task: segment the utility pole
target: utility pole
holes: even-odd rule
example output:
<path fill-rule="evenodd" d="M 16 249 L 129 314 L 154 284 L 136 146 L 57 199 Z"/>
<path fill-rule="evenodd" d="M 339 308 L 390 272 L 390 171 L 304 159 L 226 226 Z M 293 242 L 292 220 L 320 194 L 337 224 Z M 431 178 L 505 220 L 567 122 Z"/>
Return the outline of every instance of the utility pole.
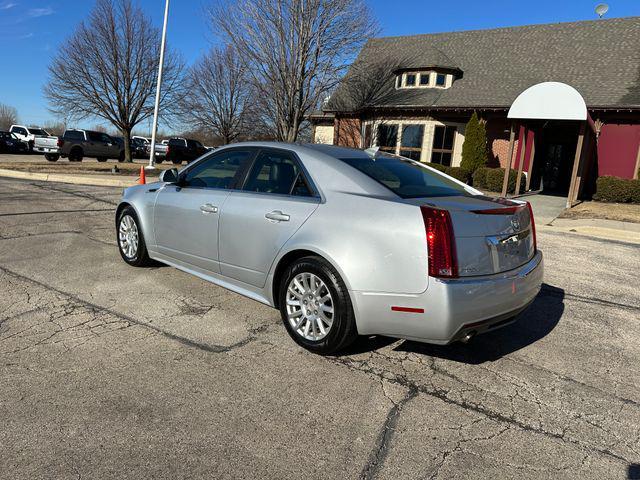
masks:
<path fill-rule="evenodd" d="M 169 0 L 166 0 L 165 5 L 164 19 L 163 26 L 160 53 L 157 84 L 154 111 L 152 131 L 149 164 L 146 168 L 149 169 L 155 169 L 155 153 L 156 137 L 158 121 L 159 105 L 160 101 L 162 77 L 164 58 L 169 7 Z"/>

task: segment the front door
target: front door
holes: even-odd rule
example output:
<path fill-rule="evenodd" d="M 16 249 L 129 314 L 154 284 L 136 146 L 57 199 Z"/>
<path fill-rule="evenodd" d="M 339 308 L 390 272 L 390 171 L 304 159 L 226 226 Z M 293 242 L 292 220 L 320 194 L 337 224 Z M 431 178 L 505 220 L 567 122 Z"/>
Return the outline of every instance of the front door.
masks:
<path fill-rule="evenodd" d="M 162 254 L 203 270 L 214 273 L 220 273 L 218 254 L 218 226 L 220 215 L 231 190 L 236 187 L 243 177 L 255 151 L 249 148 L 242 149 L 228 149 L 208 156 L 182 172 L 177 184 L 167 184 L 163 186 L 157 196 L 154 208 L 154 229 L 157 251 Z"/>
<path fill-rule="evenodd" d="M 257 287 L 264 287 L 270 269 L 276 256 L 285 243 L 301 226 L 319 205 L 320 200 L 305 174 L 297 158 L 290 151 L 278 149 L 262 149 L 256 158 L 242 192 L 234 191 L 230 195 L 221 214 L 220 227 L 220 267 L 223 275 Z"/>
<path fill-rule="evenodd" d="M 541 190 L 545 193 L 555 195 L 567 195 L 569 187 L 577 143 L 578 126 L 572 122 L 548 122 L 541 131 L 539 143 L 536 136 L 536 149 L 531 186 L 531 190 Z"/>

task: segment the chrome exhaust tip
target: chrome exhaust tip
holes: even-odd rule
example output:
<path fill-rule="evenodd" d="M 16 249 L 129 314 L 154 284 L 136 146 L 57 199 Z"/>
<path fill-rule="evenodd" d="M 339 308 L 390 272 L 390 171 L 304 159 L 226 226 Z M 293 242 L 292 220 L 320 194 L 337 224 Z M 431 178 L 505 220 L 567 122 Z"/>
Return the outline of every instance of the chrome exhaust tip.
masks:
<path fill-rule="evenodd" d="M 471 332 L 466 333 L 460 340 L 462 343 L 467 344 L 468 344 L 475 335 L 476 333 L 475 331 L 471 331 Z"/>

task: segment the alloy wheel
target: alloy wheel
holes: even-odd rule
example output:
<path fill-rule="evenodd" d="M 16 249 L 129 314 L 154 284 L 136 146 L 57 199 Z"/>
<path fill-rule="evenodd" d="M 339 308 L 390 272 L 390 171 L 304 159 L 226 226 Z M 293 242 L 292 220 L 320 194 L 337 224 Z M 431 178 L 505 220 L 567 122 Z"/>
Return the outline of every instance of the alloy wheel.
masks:
<path fill-rule="evenodd" d="M 127 258 L 134 259 L 138 251 L 139 241 L 139 237 L 137 225 L 134 219 L 129 215 L 125 215 L 121 218 L 119 230 L 119 244 L 121 250 Z"/>
<path fill-rule="evenodd" d="M 312 341 L 318 341 L 326 337 L 332 327 L 334 316 L 334 302 L 328 287 L 319 277 L 311 273 L 304 272 L 297 275 L 292 279 L 287 288 L 286 299 L 287 318 L 293 330 L 304 339 Z"/>

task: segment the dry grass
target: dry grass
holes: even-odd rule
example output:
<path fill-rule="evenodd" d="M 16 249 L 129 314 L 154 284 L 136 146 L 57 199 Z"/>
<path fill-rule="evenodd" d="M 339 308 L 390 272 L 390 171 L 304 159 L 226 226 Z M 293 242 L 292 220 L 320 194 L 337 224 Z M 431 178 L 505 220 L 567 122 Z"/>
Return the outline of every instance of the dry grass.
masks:
<path fill-rule="evenodd" d="M 0 169 L 8 169 L 20 171 L 43 173 L 70 174 L 105 174 L 131 176 L 139 173 L 141 167 L 148 162 L 138 160 L 134 163 L 119 163 L 115 161 L 109 161 L 102 163 L 90 160 L 77 163 L 61 159 L 56 162 L 40 161 L 8 161 L 4 159 L 0 159 Z M 175 165 L 164 163 L 155 167 L 164 170 L 172 167 Z M 112 169 L 117 166 L 119 173 L 113 173 Z"/>
<path fill-rule="evenodd" d="M 591 201 L 581 203 L 573 208 L 564 211 L 559 218 L 568 218 L 573 219 L 588 218 L 592 218 L 612 220 L 640 223 L 640 205 L 636 204 L 630 204 L 608 203 Z"/>

